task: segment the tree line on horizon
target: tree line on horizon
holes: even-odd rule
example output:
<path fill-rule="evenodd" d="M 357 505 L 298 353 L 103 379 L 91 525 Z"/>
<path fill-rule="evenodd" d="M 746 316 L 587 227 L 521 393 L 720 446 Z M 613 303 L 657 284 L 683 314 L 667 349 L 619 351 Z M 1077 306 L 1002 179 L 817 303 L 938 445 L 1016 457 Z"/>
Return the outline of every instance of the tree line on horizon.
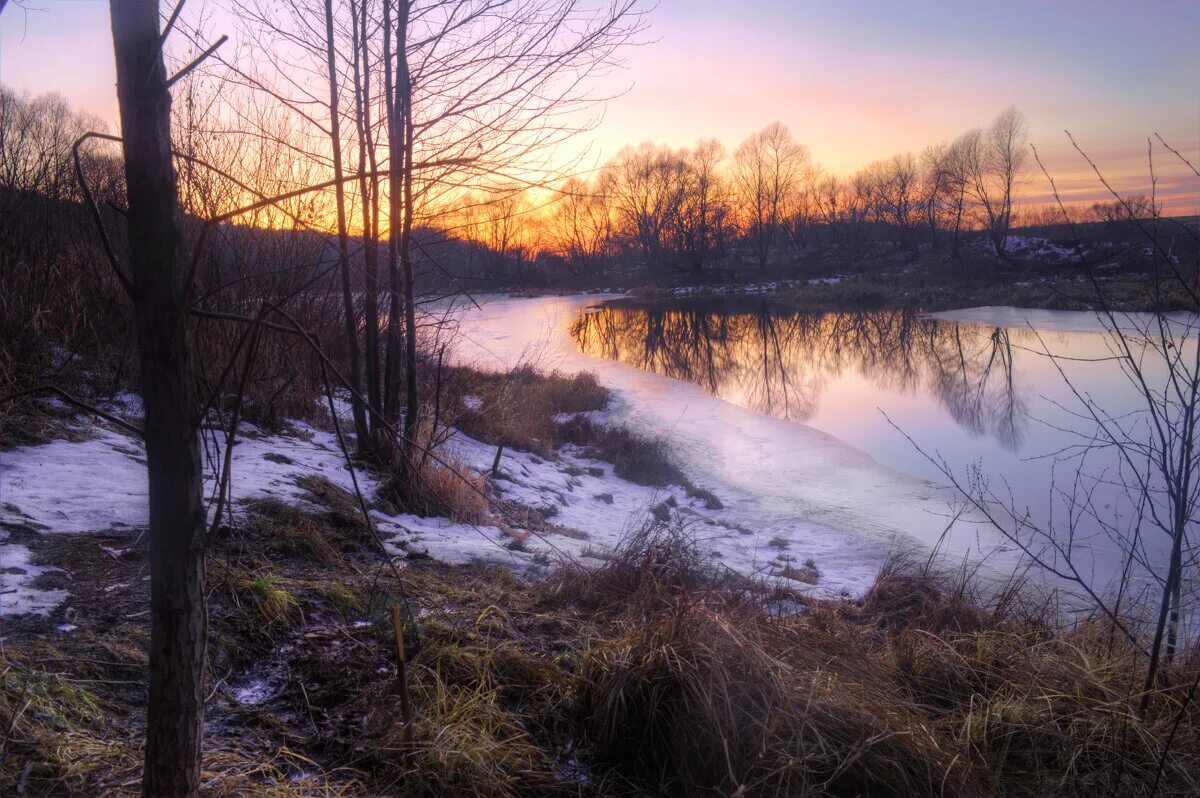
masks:
<path fill-rule="evenodd" d="M 479 245 L 484 274 L 489 277 L 521 276 L 521 266 L 547 254 L 573 274 L 599 276 L 622 260 L 656 271 L 701 271 L 734 258 L 733 267 L 753 265 L 762 273 L 772 261 L 830 247 L 857 249 L 869 241 L 886 241 L 901 250 L 944 249 L 950 257 L 959 257 L 963 243 L 983 233 L 993 256 L 1008 260 L 1008 240 L 1014 228 L 1061 226 L 1066 218 L 1075 223 L 1128 221 L 1161 213 L 1161 205 L 1145 194 L 1066 207 L 1021 206 L 1021 188 L 1030 178 L 1030 144 L 1024 116 L 1011 106 L 984 127 L 971 129 L 955 139 L 876 161 L 845 177 L 823 169 L 785 125 L 776 121 L 746 138 L 731 154 L 717 139 L 703 139 L 692 147 L 675 148 L 651 142 L 627 146 L 588 177 L 571 176 L 550 189 L 515 185 L 469 194 L 456 212 L 454 226 Z"/>
<path fill-rule="evenodd" d="M 747 137 L 731 154 L 718 139 L 702 139 L 692 147 L 675 148 L 650 142 L 627 146 L 587 177 L 575 175 L 544 183 L 531 177 L 476 181 L 476 187 L 444 186 L 423 193 L 413 213 L 414 228 L 425 242 L 414 258 L 454 265 L 462 274 L 494 281 L 522 280 L 535 265 L 558 267 L 574 278 L 600 277 L 619 264 L 660 272 L 756 267 L 763 272 L 771 262 L 838 247 L 854 252 L 876 240 L 913 253 L 929 247 L 957 258 L 964 243 L 983 234 L 992 255 L 1005 260 L 1009 235 L 1018 227 L 1051 227 L 1064 223 L 1063 208 L 1021 204 L 1021 187 L 1030 181 L 1029 139 L 1024 117 L 1009 107 L 985 127 L 971 129 L 955 139 L 875 161 L 845 177 L 823 169 L 786 126 L 776 121 Z M 29 208 L 31 196 L 82 202 L 71 145 L 86 130 L 106 131 L 103 121 L 75 110 L 58 94 L 33 96 L 0 87 L 0 202 L 13 219 Z M 320 179 L 310 159 L 300 159 L 285 134 L 272 143 L 264 131 L 278 128 L 279 117 L 260 116 L 256 144 L 236 147 L 230 161 L 254 161 L 260 184 L 278 189 Z M 337 225 L 333 192 L 315 192 L 295 199 L 286 211 L 272 204 L 230 221 L 253 228 L 310 230 Z M 386 218 L 380 221 L 378 203 L 388 201 L 387 186 L 365 186 L 365 193 L 345 192 L 343 213 L 349 239 L 388 241 Z M 212 216 L 245 196 L 238 187 L 188 166 L 182 202 L 195 216 Z M 1161 214 L 1161 205 L 1148 195 L 1134 194 L 1118 199 L 1065 207 L 1070 222 L 1119 222 Z M 80 153 L 93 193 L 109 204 L 120 204 L 120 156 L 99 147 Z M 213 94 L 191 85 L 186 119 L 177 114 L 176 126 L 184 132 L 200 121 L 194 108 Z M 192 132 L 192 147 L 213 157 L 212 142 L 199 142 Z M 369 251 L 350 255 L 371 260 Z"/>

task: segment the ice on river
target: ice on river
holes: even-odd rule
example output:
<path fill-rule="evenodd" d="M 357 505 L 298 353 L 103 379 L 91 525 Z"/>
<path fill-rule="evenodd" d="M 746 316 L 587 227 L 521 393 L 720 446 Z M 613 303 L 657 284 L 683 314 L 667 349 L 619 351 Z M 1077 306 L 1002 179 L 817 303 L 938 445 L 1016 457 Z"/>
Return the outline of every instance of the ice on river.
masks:
<path fill-rule="evenodd" d="M 809 425 L 759 414 L 712 396 L 696 384 L 675 380 L 614 360 L 591 358 L 577 350 L 568 326 L 597 299 L 581 296 L 522 299 L 499 297 L 480 299 L 481 309 L 463 307 L 458 315 L 459 337 L 456 361 L 491 368 L 511 367 L 523 361 L 570 372 L 592 370 L 616 395 L 608 418 L 647 436 L 664 436 L 685 474 L 718 494 L 728 507 L 724 520 L 752 531 L 754 540 L 780 537 L 789 542 L 788 551 L 814 557 L 826 584 L 855 594 L 865 590 L 888 554 L 897 549 L 940 547 L 950 558 L 986 555 L 1001 568 L 1014 565 L 1017 559 L 1001 536 L 963 515 L 950 536 L 942 537 L 957 509 L 956 496 L 945 487 L 880 464 L 867 453 Z"/>

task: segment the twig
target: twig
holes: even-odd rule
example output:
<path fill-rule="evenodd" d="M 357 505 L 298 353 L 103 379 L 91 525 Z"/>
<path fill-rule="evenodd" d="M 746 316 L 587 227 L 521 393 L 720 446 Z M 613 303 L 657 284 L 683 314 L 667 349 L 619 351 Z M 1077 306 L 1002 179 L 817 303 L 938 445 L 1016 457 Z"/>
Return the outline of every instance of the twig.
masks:
<path fill-rule="evenodd" d="M 166 88 L 170 89 L 173 85 L 184 77 L 210 56 L 228 40 L 228 36 L 224 34 L 215 42 L 192 61 L 173 76 L 166 83 Z"/>
<path fill-rule="evenodd" d="M 392 616 L 397 652 L 397 676 L 400 693 L 402 718 L 404 722 L 404 727 L 402 739 L 406 746 L 411 744 L 413 736 L 413 718 L 407 673 L 403 623 L 401 608 L 399 604 L 392 604 Z"/>

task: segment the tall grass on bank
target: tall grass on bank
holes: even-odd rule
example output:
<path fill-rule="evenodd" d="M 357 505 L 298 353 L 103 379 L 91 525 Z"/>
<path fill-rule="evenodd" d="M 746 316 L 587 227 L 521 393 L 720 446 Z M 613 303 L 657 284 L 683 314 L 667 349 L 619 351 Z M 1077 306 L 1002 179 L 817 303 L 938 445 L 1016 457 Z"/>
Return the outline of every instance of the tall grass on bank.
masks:
<path fill-rule="evenodd" d="M 863 602 L 811 603 L 800 613 L 782 616 L 770 610 L 769 594 L 715 579 L 708 559 L 677 549 L 686 542 L 667 526 L 635 535 L 587 584 L 585 594 L 556 586 L 551 594 L 614 615 L 614 626 L 585 652 L 575 678 L 578 717 L 602 761 L 671 794 L 798 795 L 1194 795 L 1200 788 L 1200 713 L 1191 694 L 1200 665 L 1195 649 L 1180 658 L 1142 720 L 1136 714 L 1144 655 L 1097 619 L 1071 622 L 1054 612 L 1051 605 L 1017 584 L 995 596 L 972 583 L 969 573 L 941 574 L 923 562 L 897 557 L 886 565 Z"/>
<path fill-rule="evenodd" d="M 506 372 L 485 372 L 463 368 L 454 369 L 448 374 L 449 398 L 462 408 L 452 420 L 453 425 L 467 434 L 486 443 L 522 449 L 549 458 L 563 442 L 555 417 L 562 414 L 578 413 L 603 409 L 609 401 L 610 393 L 590 371 L 567 376 L 559 372 L 542 373 L 530 366 L 521 366 Z M 465 407 L 464 396 L 475 399 L 474 407 Z"/>

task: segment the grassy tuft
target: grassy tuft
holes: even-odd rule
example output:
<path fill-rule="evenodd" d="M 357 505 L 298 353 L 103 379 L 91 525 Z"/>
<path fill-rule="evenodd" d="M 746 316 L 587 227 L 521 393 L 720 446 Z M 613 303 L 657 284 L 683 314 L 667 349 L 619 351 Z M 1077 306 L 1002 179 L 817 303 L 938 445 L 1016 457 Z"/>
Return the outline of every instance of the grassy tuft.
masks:
<path fill-rule="evenodd" d="M 311 557 L 327 565 L 336 565 L 343 560 L 337 544 L 337 536 L 332 534 L 330 529 L 311 514 L 302 511 L 294 506 L 273 498 L 253 500 L 246 505 L 264 536 L 264 544 L 271 552 L 293 556 Z"/>
<path fill-rule="evenodd" d="M 628 622 L 619 634 L 590 648 L 577 673 L 580 712 L 591 738 L 606 758 L 650 779 L 651 786 L 671 793 L 693 794 L 712 789 L 724 794 L 763 796 L 809 794 L 925 795 L 968 792 L 969 775 L 950 747 L 936 737 L 922 712 L 866 662 L 833 660 L 806 638 L 757 609 L 684 599 L 645 622 Z"/>
<path fill-rule="evenodd" d="M 296 598 L 286 589 L 280 586 L 274 576 L 267 574 L 259 574 L 242 580 L 239 587 L 242 593 L 254 608 L 261 621 L 268 625 L 276 625 L 291 626 L 303 620 L 303 614 Z"/>
<path fill-rule="evenodd" d="M 597 424 L 582 416 L 577 416 L 558 425 L 558 433 L 563 442 L 583 447 L 589 456 L 612 463 L 616 475 L 641 485 L 659 487 L 674 484 L 684 486 L 690 484 L 681 470 L 671 461 L 666 441 L 659 438 L 651 439 L 640 436 L 624 428 Z"/>
<path fill-rule="evenodd" d="M 380 488 L 380 497 L 394 509 L 423 516 L 444 516 L 460 523 L 483 523 L 489 519 L 490 506 L 487 496 L 487 479 L 452 459 L 446 466 L 431 459 L 422 459 L 417 467 L 396 466 Z"/>
<path fill-rule="evenodd" d="M 568 603 L 596 611 L 641 614 L 669 605 L 681 594 L 731 585 L 742 581 L 720 565 L 698 545 L 686 525 L 676 516 L 668 516 L 665 520 L 653 519 L 623 537 L 612 551 L 602 554 L 603 564 L 591 569 L 577 567 L 561 570 L 541 585 L 548 602 L 556 604 Z"/>
<path fill-rule="evenodd" d="M 583 372 L 568 376 L 556 371 L 546 374 L 525 365 L 509 372 L 491 373 L 456 368 L 449 379 L 456 401 L 461 405 L 466 395 L 479 398 L 478 410 L 463 406 L 452 422 L 458 429 L 484 442 L 534 452 L 548 459 L 562 442 L 554 416 L 604 409 L 609 400 L 609 391 L 600 384 L 593 373 Z"/>

